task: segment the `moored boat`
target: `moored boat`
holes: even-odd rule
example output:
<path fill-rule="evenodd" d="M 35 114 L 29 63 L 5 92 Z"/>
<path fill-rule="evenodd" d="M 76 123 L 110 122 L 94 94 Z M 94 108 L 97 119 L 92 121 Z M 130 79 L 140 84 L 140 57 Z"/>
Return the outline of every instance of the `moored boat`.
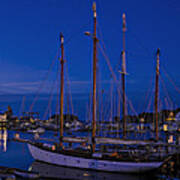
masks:
<path fill-rule="evenodd" d="M 30 143 L 29 142 L 28 147 L 34 159 L 44 162 L 56 165 L 67 167 L 71 167 L 83 169 L 89 169 L 94 170 L 111 172 L 128 173 L 143 173 L 145 172 L 154 170 L 160 167 L 163 163 L 165 159 L 151 160 L 150 157 L 142 161 L 142 159 L 133 159 L 133 155 L 131 159 L 123 158 L 116 156 L 115 157 L 106 155 L 106 156 L 100 153 L 91 153 L 87 151 L 65 150 L 58 150 L 54 149 L 55 147 L 56 146 L 51 146 L 49 147 L 34 143 Z"/>
<path fill-rule="evenodd" d="M 168 156 L 159 152 L 147 151 L 148 147 L 154 146 L 154 151 L 158 145 L 155 141 L 147 141 L 126 140 L 127 135 L 126 132 L 126 118 L 125 101 L 126 103 L 125 94 L 125 88 L 124 84 L 123 92 L 124 96 L 123 103 L 123 139 L 113 138 L 98 138 L 96 135 L 96 107 L 97 103 L 96 98 L 96 62 L 97 64 L 96 51 L 97 43 L 98 41 L 96 35 L 96 6 L 94 2 L 93 7 L 94 30 L 93 35 L 93 100 L 92 123 L 92 135 L 90 138 L 84 137 L 64 137 L 64 133 L 63 126 L 64 128 L 63 109 L 64 101 L 63 97 L 64 93 L 64 40 L 62 33 L 60 37 L 61 43 L 61 57 L 60 61 L 61 65 L 61 88 L 60 115 L 60 140 L 58 144 L 49 145 L 41 143 L 28 141 L 28 147 L 34 159 L 40 161 L 61 166 L 100 171 L 124 173 L 142 173 L 154 170 L 160 167 L 167 160 Z M 121 145 L 122 151 L 120 152 L 117 151 L 113 152 L 106 151 L 102 151 L 96 147 L 96 144 L 116 144 Z M 137 149 L 136 146 L 141 146 L 146 149 L 145 154 L 139 152 L 136 154 Z M 72 147 L 72 143 L 77 143 L 82 145 L 81 149 Z M 125 67 L 122 71 L 123 77 L 123 85 L 126 72 Z M 123 29 L 125 32 L 125 16 L 123 13 Z M 123 50 L 123 66 L 125 66 L 125 54 L 125 50 Z M 156 136 L 158 141 L 158 128 L 156 128 Z M 69 142 L 69 147 L 64 146 L 64 143 L 68 144 Z"/>

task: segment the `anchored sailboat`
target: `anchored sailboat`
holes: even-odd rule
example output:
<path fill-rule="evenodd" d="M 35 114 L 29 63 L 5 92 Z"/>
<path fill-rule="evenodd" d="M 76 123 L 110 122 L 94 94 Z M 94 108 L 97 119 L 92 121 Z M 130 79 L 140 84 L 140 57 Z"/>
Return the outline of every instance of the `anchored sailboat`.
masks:
<path fill-rule="evenodd" d="M 123 89 L 123 127 L 123 139 L 117 138 L 110 138 L 96 137 L 96 111 L 97 113 L 96 104 L 96 65 L 97 61 L 96 54 L 97 45 L 96 26 L 96 5 L 94 2 L 93 7 L 94 30 L 93 35 L 93 101 L 92 124 L 92 134 L 91 138 L 85 137 L 64 137 L 63 128 L 63 107 L 64 101 L 63 97 L 64 93 L 64 38 L 62 34 L 60 35 L 61 49 L 61 57 L 60 61 L 61 65 L 61 87 L 60 98 L 61 96 L 60 105 L 60 133 L 59 144 L 49 145 L 41 143 L 36 142 L 28 141 L 28 147 L 34 159 L 40 161 L 61 166 L 95 170 L 110 172 L 136 173 L 140 173 L 153 170 L 159 167 L 163 164 L 164 160 L 168 156 L 157 156 L 157 150 L 155 154 L 151 151 L 154 146 L 155 149 L 158 145 L 158 142 L 151 141 L 131 140 L 125 140 L 126 136 L 126 124 L 125 89 L 124 76 L 126 72 L 125 67 L 125 45 L 123 48 L 123 67 L 122 71 Z M 95 144 L 112 144 L 119 145 L 122 147 L 116 152 L 101 151 L 97 148 Z M 65 142 L 70 144 L 77 143 L 86 144 L 86 147 L 81 149 L 69 148 L 64 147 Z M 126 28 L 125 25 L 125 15 L 123 15 L 123 32 L 125 33 Z M 139 146 L 144 147 L 144 151 L 138 149 Z"/>

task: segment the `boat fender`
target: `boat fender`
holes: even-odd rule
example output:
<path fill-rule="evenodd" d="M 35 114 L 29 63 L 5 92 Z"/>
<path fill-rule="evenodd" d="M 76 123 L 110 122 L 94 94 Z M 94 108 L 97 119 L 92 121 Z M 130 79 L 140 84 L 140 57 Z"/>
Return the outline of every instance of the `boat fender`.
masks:
<path fill-rule="evenodd" d="M 56 146 L 54 145 L 52 145 L 52 150 L 55 151 L 56 150 Z"/>

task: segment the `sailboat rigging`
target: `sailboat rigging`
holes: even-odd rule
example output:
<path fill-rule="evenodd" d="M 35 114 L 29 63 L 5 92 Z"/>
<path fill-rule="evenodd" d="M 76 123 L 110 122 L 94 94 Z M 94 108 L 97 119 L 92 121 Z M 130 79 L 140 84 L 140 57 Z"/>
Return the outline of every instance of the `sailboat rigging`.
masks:
<path fill-rule="evenodd" d="M 158 117 L 159 119 L 158 114 L 158 106 L 159 102 L 158 104 L 159 96 L 159 63 L 160 49 L 158 49 L 157 52 L 156 67 L 156 75 L 155 90 L 155 137 L 158 142 L 159 138 L 159 134 L 158 130 L 159 132 L 158 123 Z"/>
<path fill-rule="evenodd" d="M 63 113 L 64 97 L 64 38 L 61 32 L 60 36 L 61 48 L 61 57 L 60 61 L 61 65 L 61 81 L 60 96 L 60 146 L 62 149 L 63 143 L 63 128 L 64 124 L 63 117 Z"/>
<path fill-rule="evenodd" d="M 126 139 L 126 101 L 125 86 L 125 82 L 126 68 L 126 64 L 125 60 L 126 62 L 125 55 L 125 40 L 126 24 L 126 18 L 124 13 L 123 15 L 123 45 L 122 58 L 122 62 L 123 60 L 122 65 L 122 91 L 123 107 L 123 138 Z"/>
<path fill-rule="evenodd" d="M 96 114 L 97 110 L 96 105 L 97 107 L 96 102 L 96 74 L 97 64 L 97 60 L 96 55 L 97 47 L 96 43 L 97 45 L 96 29 L 96 5 L 97 4 L 93 3 L 93 14 L 94 24 L 93 41 L 93 111 L 92 128 L 92 151 L 95 152 L 95 148 L 96 144 L 95 144 L 96 128 Z"/>
<path fill-rule="evenodd" d="M 61 86 L 60 97 L 61 95 L 60 104 L 60 133 L 59 144 L 50 145 L 48 146 L 45 144 L 31 141 L 27 141 L 30 152 L 35 160 L 42 161 L 44 162 L 61 166 L 71 167 L 84 169 L 88 169 L 111 172 L 142 173 L 140 172 L 150 171 L 159 167 L 163 164 L 164 160 L 168 156 L 157 156 L 157 151 L 155 155 L 145 146 L 158 147 L 158 142 L 151 141 L 131 140 L 126 140 L 126 115 L 125 82 L 125 78 L 124 76 L 126 72 L 125 67 L 125 44 L 123 47 L 123 67 L 122 71 L 123 89 L 123 105 L 123 139 L 117 138 L 105 138 L 96 136 L 96 115 L 97 111 L 96 102 L 96 66 L 97 60 L 96 55 L 97 47 L 96 24 L 97 13 L 96 12 L 96 5 L 97 4 L 93 3 L 93 19 L 94 23 L 93 40 L 93 101 L 92 124 L 92 134 L 91 138 L 85 137 L 63 137 L 63 109 L 64 81 L 64 38 L 62 34 L 60 35 L 61 49 L 61 57 L 60 61 L 61 65 Z M 117 144 L 123 146 L 124 144 L 126 149 L 122 148 L 113 154 L 107 151 L 104 152 L 97 149 L 95 144 Z M 69 148 L 63 147 L 64 142 L 73 143 L 77 143 L 88 144 L 86 149 L 81 149 Z M 126 29 L 125 24 L 125 15 L 123 15 L 123 32 L 124 34 Z M 137 150 L 139 146 L 143 146 L 146 149 L 142 152 Z M 138 155 L 133 152 L 138 151 Z M 130 145 L 130 148 L 126 147 Z M 91 147 L 89 150 L 89 146 Z"/>

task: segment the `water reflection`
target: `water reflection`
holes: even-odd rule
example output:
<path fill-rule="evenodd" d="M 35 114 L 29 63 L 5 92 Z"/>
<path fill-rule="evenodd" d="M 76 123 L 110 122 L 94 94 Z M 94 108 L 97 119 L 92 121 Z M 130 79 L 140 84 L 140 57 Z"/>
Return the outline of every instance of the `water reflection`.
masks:
<path fill-rule="evenodd" d="M 4 152 L 8 151 L 7 150 L 7 145 L 8 133 L 6 128 L 2 127 L 0 127 L 0 150 Z"/>
<path fill-rule="evenodd" d="M 40 175 L 40 177 L 49 179 L 50 178 L 61 179 L 65 179 L 88 180 L 107 180 L 111 179 L 116 180 L 122 179 L 123 180 L 144 180 L 155 178 L 151 176 L 139 175 L 130 175 L 126 174 L 110 173 L 103 172 L 91 171 L 83 170 L 79 169 L 63 167 L 48 164 L 37 161 L 34 161 L 30 167 L 29 170 L 33 171 L 34 172 L 38 172 Z"/>

